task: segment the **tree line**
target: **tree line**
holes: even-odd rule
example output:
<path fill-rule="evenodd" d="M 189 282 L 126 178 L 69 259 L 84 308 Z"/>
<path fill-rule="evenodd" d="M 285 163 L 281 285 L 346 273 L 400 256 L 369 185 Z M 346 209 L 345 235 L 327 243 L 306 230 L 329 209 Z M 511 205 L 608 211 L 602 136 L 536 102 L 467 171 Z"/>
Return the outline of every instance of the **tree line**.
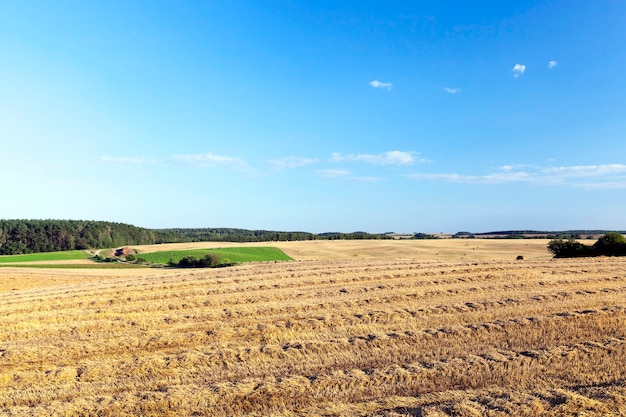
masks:
<path fill-rule="evenodd" d="M 586 245 L 571 238 L 566 240 L 562 239 L 554 239 L 550 241 L 547 247 L 550 252 L 554 254 L 556 258 L 586 257 L 603 256 L 626 256 L 626 239 L 622 234 L 615 232 L 609 232 L 600 238 L 592 245 Z"/>
<path fill-rule="evenodd" d="M 308 232 L 297 231 L 293 232 L 258 230 L 252 230 L 232 228 L 174 228 L 172 229 L 160 229 L 156 230 L 162 238 L 166 240 L 170 243 L 191 241 L 196 242 L 212 241 L 219 242 L 256 242 L 279 241 L 327 240 L 389 239 L 392 237 L 382 234 L 373 234 L 359 231 L 350 233 L 330 232 L 316 234 Z"/>
<path fill-rule="evenodd" d="M 342 233 L 336 232 L 316 234 L 305 232 L 289 232 L 239 229 L 233 228 L 147 229 L 121 223 L 98 221 L 68 220 L 0 220 L 0 255 L 9 255 L 45 252 L 76 250 L 95 248 L 109 248 L 132 245 L 210 241 L 217 242 L 246 242 L 322 240 L 387 239 L 391 238 L 382 234 L 372 234 L 364 232 Z"/>
<path fill-rule="evenodd" d="M 9 255 L 42 252 L 77 250 L 92 248 L 107 248 L 132 244 L 151 244 L 158 243 L 161 237 L 156 232 L 126 224 L 100 221 L 52 220 L 0 220 L 0 255 Z"/>

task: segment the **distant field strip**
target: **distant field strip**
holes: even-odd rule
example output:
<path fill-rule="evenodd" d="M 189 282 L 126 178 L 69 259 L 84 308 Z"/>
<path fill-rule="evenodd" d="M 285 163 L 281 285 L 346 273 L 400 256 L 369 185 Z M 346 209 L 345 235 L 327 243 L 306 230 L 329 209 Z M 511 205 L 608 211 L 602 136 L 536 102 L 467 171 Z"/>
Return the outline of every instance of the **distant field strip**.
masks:
<path fill-rule="evenodd" d="M 0 292 L 0 414 L 13 416 L 56 415 L 143 416 L 376 416 L 380 417 L 505 416 L 626 416 L 626 258 L 597 258 L 522 261 L 418 261 L 403 259 L 347 259 L 248 264 L 218 269 L 145 269 L 145 273 L 126 271 L 91 272 L 82 279 L 68 275 L 71 284 L 61 284 L 63 271 L 55 271 L 55 286 Z M 29 271 L 24 280 L 47 271 Z"/>
<path fill-rule="evenodd" d="M 39 263 L 33 264 L 29 263 L 3 264 L 0 263 L 0 268 L 27 268 L 50 269 L 119 269 L 142 268 L 148 268 L 148 266 L 135 264 L 123 263 L 106 263 L 94 262 L 92 263 L 76 263 L 72 264 L 56 263 Z"/>
<path fill-rule="evenodd" d="M 83 250 L 76 250 L 74 251 L 48 252 L 44 253 L 38 253 L 18 255 L 4 255 L 0 256 L 0 263 L 13 263 L 30 262 L 74 260 L 78 260 L 91 258 L 93 255 Z"/>
<path fill-rule="evenodd" d="M 281 250 L 274 247 L 232 247 L 228 248 L 198 249 L 187 250 L 168 251 L 145 253 L 136 255 L 149 262 L 157 264 L 166 264 L 171 260 L 177 262 L 187 256 L 193 256 L 197 258 L 201 258 L 208 254 L 218 254 L 222 263 L 264 262 L 267 261 L 286 261 L 292 259 Z"/>

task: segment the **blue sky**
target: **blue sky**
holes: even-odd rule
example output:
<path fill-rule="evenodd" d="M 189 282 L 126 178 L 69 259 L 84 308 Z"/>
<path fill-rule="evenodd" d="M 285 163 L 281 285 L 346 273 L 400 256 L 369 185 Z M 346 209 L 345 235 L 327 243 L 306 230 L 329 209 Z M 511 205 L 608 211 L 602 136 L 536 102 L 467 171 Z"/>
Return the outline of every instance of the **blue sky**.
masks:
<path fill-rule="evenodd" d="M 134 1 L 0 1 L 0 174 L 3 178 L 0 218 L 42 218 L 107 220 L 147 227 L 234 227 L 272 230 L 402 232 L 482 232 L 506 229 L 560 230 L 578 228 L 626 229 L 626 28 L 626 3 L 617 0 L 495 1 Z"/>

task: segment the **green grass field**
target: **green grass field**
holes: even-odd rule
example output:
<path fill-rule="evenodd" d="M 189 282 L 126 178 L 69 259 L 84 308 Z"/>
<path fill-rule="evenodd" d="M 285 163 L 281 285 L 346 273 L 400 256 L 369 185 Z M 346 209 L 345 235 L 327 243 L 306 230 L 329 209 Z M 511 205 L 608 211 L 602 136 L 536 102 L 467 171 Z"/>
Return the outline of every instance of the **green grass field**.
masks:
<path fill-rule="evenodd" d="M 19 255 L 4 255 L 0 256 L 0 263 L 9 263 L 27 262 L 48 261 L 73 260 L 87 259 L 93 257 L 88 252 L 81 250 L 77 250 L 73 251 L 50 252 Z"/>
<path fill-rule="evenodd" d="M 193 256 L 199 259 L 210 253 L 219 254 L 221 263 L 228 264 L 250 262 L 283 261 L 293 260 L 281 250 L 274 247 L 235 247 L 233 248 L 220 248 L 206 249 L 156 252 L 143 254 L 139 253 L 136 257 L 145 259 L 148 262 L 156 264 L 166 264 L 171 260 L 178 262 L 186 256 Z"/>
<path fill-rule="evenodd" d="M 26 268 L 49 269 L 120 269 L 143 268 L 148 268 L 148 266 L 125 263 L 105 263 L 95 262 L 91 264 L 60 264 L 62 263 L 54 264 L 0 264 L 0 268 Z"/>

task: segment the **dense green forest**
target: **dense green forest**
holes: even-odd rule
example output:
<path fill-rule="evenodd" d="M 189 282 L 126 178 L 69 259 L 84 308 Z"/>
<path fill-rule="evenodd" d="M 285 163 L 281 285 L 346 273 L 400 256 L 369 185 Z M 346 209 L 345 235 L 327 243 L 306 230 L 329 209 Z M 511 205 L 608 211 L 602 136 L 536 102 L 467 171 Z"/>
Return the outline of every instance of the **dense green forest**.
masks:
<path fill-rule="evenodd" d="M 273 231 L 263 230 L 253 230 L 230 228 L 200 228 L 192 229 L 178 228 L 176 229 L 159 229 L 154 231 L 164 240 L 173 243 L 177 242 L 200 241 L 256 242 L 275 241 L 329 240 L 346 240 L 369 239 L 389 239 L 392 237 L 382 234 L 372 234 L 365 232 L 354 232 L 350 233 L 330 232 L 318 234 L 298 231 L 294 232 Z"/>
<path fill-rule="evenodd" d="M 51 220 L 0 220 L 0 255 L 8 255 L 44 252 L 75 250 L 94 248 L 107 248 L 132 244 L 151 244 L 161 242 L 161 236 L 154 231 L 120 223 L 97 221 Z"/>
<path fill-rule="evenodd" d="M 304 232 L 284 232 L 227 228 L 175 229 L 163 229 L 153 230 L 120 223 L 96 221 L 58 220 L 0 220 L 0 255 L 11 255 L 44 252 L 76 250 L 94 248 L 110 248 L 129 245 L 209 241 L 221 242 L 248 242 L 335 239 L 388 239 L 385 235 L 361 232 L 347 233 L 330 233 L 316 234 Z"/>
<path fill-rule="evenodd" d="M 110 248 L 131 245 L 192 242 L 254 242 L 277 241 L 323 240 L 390 239 L 394 238 L 391 233 L 373 234 L 365 232 L 354 232 L 350 233 L 330 232 L 317 234 L 299 231 L 291 232 L 229 228 L 191 228 L 149 229 L 121 223 L 98 221 L 68 220 L 0 220 L 0 255 L 11 255 L 44 252 L 76 250 L 95 248 Z M 555 247 L 560 254 L 575 253 L 579 256 L 588 256 L 585 248 L 573 244 L 571 240 L 586 235 L 596 234 L 601 231 L 580 230 L 563 232 L 509 231 L 474 234 L 467 232 L 460 232 L 453 236 L 459 238 L 492 235 L 502 235 L 508 238 L 527 238 L 531 236 L 557 238 Z M 418 239 L 435 238 L 435 236 L 417 232 L 412 238 Z"/>

